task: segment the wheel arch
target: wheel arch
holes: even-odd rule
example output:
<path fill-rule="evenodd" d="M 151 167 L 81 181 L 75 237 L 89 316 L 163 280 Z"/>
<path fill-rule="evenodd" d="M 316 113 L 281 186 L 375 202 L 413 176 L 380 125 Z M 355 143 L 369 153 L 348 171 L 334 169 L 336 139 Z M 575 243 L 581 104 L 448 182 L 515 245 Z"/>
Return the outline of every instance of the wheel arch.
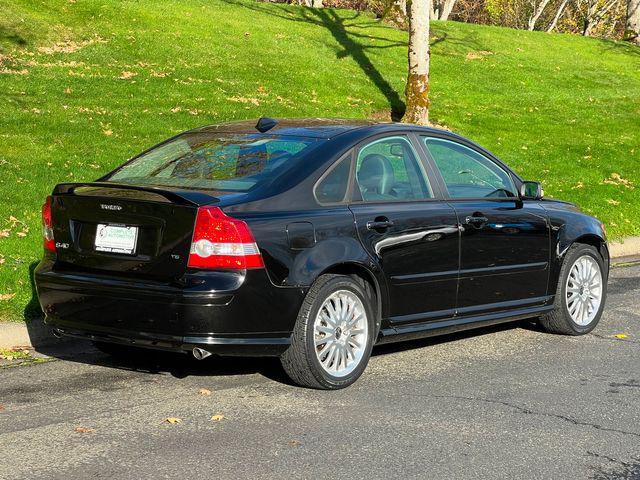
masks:
<path fill-rule="evenodd" d="M 555 292 L 557 287 L 561 268 L 568 250 L 575 244 L 581 244 L 593 246 L 600 254 L 603 260 L 605 268 L 603 273 L 608 279 L 610 263 L 609 252 L 606 238 L 600 232 L 591 230 L 584 230 L 577 232 L 572 229 L 561 228 L 556 247 L 555 259 L 552 264 L 552 272 L 548 288 L 550 293 Z"/>
<path fill-rule="evenodd" d="M 376 338 L 380 330 L 383 313 L 383 309 L 385 305 L 383 298 L 386 294 L 386 289 L 383 293 L 381 283 L 373 271 L 366 266 L 360 263 L 359 262 L 343 262 L 332 265 L 323 270 L 319 275 L 328 274 L 334 274 L 352 276 L 356 276 L 360 278 L 369 285 L 372 289 L 375 299 L 376 331 Z"/>

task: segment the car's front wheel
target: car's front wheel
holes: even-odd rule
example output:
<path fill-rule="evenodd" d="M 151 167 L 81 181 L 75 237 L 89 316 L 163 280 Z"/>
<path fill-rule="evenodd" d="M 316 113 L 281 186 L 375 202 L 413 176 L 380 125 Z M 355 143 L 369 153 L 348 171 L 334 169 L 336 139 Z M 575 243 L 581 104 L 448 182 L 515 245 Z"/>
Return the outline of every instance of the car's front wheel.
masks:
<path fill-rule="evenodd" d="M 574 244 L 566 253 L 560 273 L 555 297 L 554 310 L 541 318 L 542 325 L 548 332 L 572 335 L 582 335 L 588 333 L 594 329 L 599 321 L 603 311 L 606 297 L 606 275 L 604 262 L 598 251 L 593 246 L 582 244 Z"/>
<path fill-rule="evenodd" d="M 358 379 L 365 369 L 371 354 L 375 332 L 375 321 L 371 288 L 359 278 L 341 275 L 322 275 L 313 285 L 307 295 L 298 316 L 293 332 L 291 345 L 281 357 L 281 362 L 286 372 L 293 381 L 302 386 L 321 389 L 337 389 L 346 387 Z"/>

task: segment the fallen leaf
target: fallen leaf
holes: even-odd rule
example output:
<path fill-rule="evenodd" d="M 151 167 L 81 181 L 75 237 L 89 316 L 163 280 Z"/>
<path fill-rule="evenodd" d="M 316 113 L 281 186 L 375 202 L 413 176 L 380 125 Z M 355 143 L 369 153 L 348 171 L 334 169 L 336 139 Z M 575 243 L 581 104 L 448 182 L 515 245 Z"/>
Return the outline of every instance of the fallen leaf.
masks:
<path fill-rule="evenodd" d="M 107 136 L 111 136 L 113 133 L 113 131 L 111 130 L 107 130 L 103 131 L 103 134 Z"/>
<path fill-rule="evenodd" d="M 75 432 L 80 433 L 91 433 L 95 431 L 94 429 L 85 427 L 76 427 L 74 430 Z"/>
<path fill-rule="evenodd" d="M 612 205 L 619 205 L 620 203 L 621 202 L 611 199 L 607 199 L 606 202 Z"/>
<path fill-rule="evenodd" d="M 0 301 L 3 301 L 12 299 L 15 295 L 15 293 L 11 293 L 9 294 L 0 294 Z"/>
<path fill-rule="evenodd" d="M 6 408 L 2 405 L 0 405 L 0 412 L 4 411 L 5 409 Z"/>
<path fill-rule="evenodd" d="M 624 333 L 618 333 L 620 334 L 615 334 L 614 337 L 620 339 L 624 339 L 628 338 L 628 335 Z"/>
<path fill-rule="evenodd" d="M 288 443 L 289 446 L 292 447 L 298 447 L 300 444 L 300 442 L 296 440 L 290 440 Z"/>
<path fill-rule="evenodd" d="M 119 77 L 117 78 L 122 79 L 129 79 L 134 77 L 138 75 L 137 73 L 129 71 L 123 71 Z"/>
<path fill-rule="evenodd" d="M 218 422 L 224 419 L 225 418 L 223 414 L 216 414 L 211 417 L 211 421 Z"/>
<path fill-rule="evenodd" d="M 179 418 L 175 417 L 167 417 L 165 420 L 166 423 L 175 424 L 180 423 L 183 421 Z"/>
<path fill-rule="evenodd" d="M 209 396 L 213 393 L 211 391 L 205 388 L 201 388 L 199 391 L 199 394 L 203 396 Z"/>

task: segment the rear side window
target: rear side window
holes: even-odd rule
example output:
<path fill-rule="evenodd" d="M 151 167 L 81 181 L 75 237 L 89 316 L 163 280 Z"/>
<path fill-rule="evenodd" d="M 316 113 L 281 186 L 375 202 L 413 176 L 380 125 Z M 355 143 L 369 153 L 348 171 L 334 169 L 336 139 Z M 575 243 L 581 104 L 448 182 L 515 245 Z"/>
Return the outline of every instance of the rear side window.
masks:
<path fill-rule="evenodd" d="M 346 200 L 347 191 L 348 191 L 351 169 L 352 157 L 350 153 L 344 158 L 336 163 L 324 176 L 317 185 L 315 189 L 315 194 L 319 203 L 324 204 L 340 203 Z"/>
<path fill-rule="evenodd" d="M 493 161 L 476 151 L 455 142 L 436 138 L 422 137 L 443 178 L 451 198 L 499 198 L 516 196 L 516 190 L 510 175 Z"/>
<path fill-rule="evenodd" d="M 316 139 L 285 136 L 272 136 L 259 134 L 234 135 L 215 133 L 197 132 L 184 134 L 147 152 L 114 172 L 107 180 L 122 183 L 126 183 L 216 190 L 221 191 L 247 191 L 264 182 L 273 180 L 297 162 L 322 141 Z"/>
<path fill-rule="evenodd" d="M 406 201 L 433 198 L 433 193 L 418 159 L 417 155 L 407 138 L 402 136 L 394 136 L 376 140 L 360 149 L 357 160 L 356 169 L 356 180 L 362 200 L 366 202 L 393 201 Z"/>

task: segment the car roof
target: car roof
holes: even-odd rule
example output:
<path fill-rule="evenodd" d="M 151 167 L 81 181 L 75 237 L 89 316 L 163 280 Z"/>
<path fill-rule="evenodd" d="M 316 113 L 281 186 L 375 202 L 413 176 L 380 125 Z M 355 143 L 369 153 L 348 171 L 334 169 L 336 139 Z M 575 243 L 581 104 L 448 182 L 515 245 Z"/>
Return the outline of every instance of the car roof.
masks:
<path fill-rule="evenodd" d="M 387 122 L 379 122 L 361 119 L 297 118 L 273 119 L 278 123 L 264 134 L 276 134 L 282 136 L 288 136 L 305 137 L 321 139 L 330 139 L 342 134 L 357 130 L 366 135 L 403 130 L 404 131 L 411 130 L 425 132 L 451 133 L 444 130 L 410 124 Z M 228 133 L 237 134 L 260 133 L 256 127 L 259 119 L 209 125 L 192 130 L 194 132 Z"/>

